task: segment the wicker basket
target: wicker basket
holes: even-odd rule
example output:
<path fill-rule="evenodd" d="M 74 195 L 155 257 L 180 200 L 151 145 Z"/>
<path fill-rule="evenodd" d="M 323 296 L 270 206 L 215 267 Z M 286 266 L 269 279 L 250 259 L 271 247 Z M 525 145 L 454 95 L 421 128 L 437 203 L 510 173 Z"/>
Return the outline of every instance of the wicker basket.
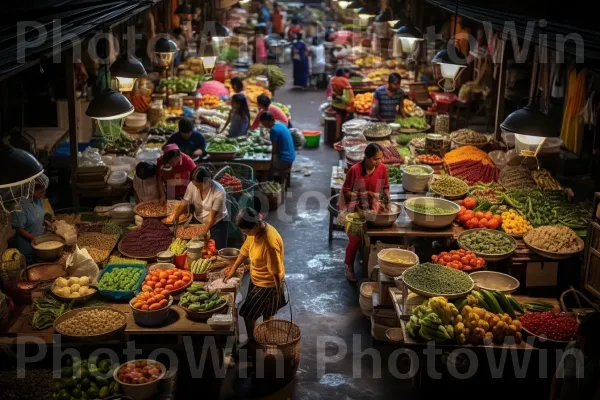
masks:
<path fill-rule="evenodd" d="M 254 331 L 254 335 L 258 349 L 262 350 L 262 354 L 257 352 L 257 357 L 260 356 L 264 357 L 264 377 L 267 379 L 278 379 L 291 380 L 294 376 L 300 361 L 301 347 L 301 330 L 297 325 L 290 321 L 279 319 L 273 319 L 264 322 L 256 327 Z M 278 373 L 277 368 L 281 363 L 277 356 L 283 356 L 283 377 Z"/>
<path fill-rule="evenodd" d="M 360 293 L 359 302 L 361 310 L 365 317 L 370 318 L 372 313 L 373 308 L 372 297 L 372 293 L 377 291 L 377 282 L 363 282 L 360 287 Z"/>
<path fill-rule="evenodd" d="M 25 258 L 21 253 L 17 252 L 13 257 L 12 260 L 6 261 L 0 261 L 0 278 L 4 285 L 12 281 L 20 279 L 20 275 L 22 270 L 26 267 L 26 262 Z"/>

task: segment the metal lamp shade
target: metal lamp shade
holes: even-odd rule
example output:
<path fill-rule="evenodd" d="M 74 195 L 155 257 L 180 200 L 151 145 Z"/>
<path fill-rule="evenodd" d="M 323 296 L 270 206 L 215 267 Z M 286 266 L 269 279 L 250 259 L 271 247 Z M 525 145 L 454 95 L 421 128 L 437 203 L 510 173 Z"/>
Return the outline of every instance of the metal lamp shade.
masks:
<path fill-rule="evenodd" d="M 350 3 L 347 7 L 347 9 L 350 9 L 357 10 L 361 8 L 363 6 L 359 0 L 354 0 L 350 2 Z"/>
<path fill-rule="evenodd" d="M 205 43 L 204 50 L 200 57 L 203 63 L 203 67 L 206 71 L 210 73 L 215 66 L 219 54 L 215 49 L 211 41 L 206 41 Z"/>
<path fill-rule="evenodd" d="M 133 113 L 134 107 L 126 97 L 120 93 L 112 89 L 105 89 L 102 92 L 95 96 L 88 106 L 85 114 L 89 117 L 98 120 L 110 120 L 123 118 Z"/>
<path fill-rule="evenodd" d="M 347 8 L 351 3 L 350 1 L 340 0 L 337 2 L 342 10 L 348 9 Z"/>
<path fill-rule="evenodd" d="M 407 53 L 411 53 L 415 51 L 417 42 L 424 40 L 421 31 L 411 24 L 401 26 L 397 31 L 396 36 L 400 39 L 402 46 L 403 52 Z"/>
<path fill-rule="evenodd" d="M 447 49 L 442 50 L 435 55 L 432 60 L 432 63 L 440 64 L 441 73 L 444 78 L 454 80 L 457 76 L 461 69 L 466 67 L 466 58 L 459 50 L 455 48 L 455 54 L 453 55 L 450 54 Z"/>
<path fill-rule="evenodd" d="M 177 8 L 175 12 L 179 17 L 181 21 L 186 22 L 184 21 L 189 21 L 192 19 L 191 16 L 193 12 L 192 10 L 192 6 L 187 4 L 182 4 L 177 7 Z"/>
<path fill-rule="evenodd" d="M 174 53 L 178 51 L 179 49 L 177 43 L 172 40 L 168 39 L 164 37 L 160 37 L 156 42 L 154 49 L 156 53 Z"/>
<path fill-rule="evenodd" d="M 6 145 L 2 144 L 0 147 L 0 189 L 2 189 L 26 183 L 34 179 L 43 173 L 43 167 L 35 157 L 29 152 Z"/>
<path fill-rule="evenodd" d="M 117 80 L 119 84 L 119 92 L 127 92 L 132 91 L 136 79 L 148 75 L 140 60 L 132 56 L 126 56 L 128 57 L 121 56 L 110 68 L 111 73 Z"/>
<path fill-rule="evenodd" d="M 550 117 L 542 112 L 536 107 L 531 105 L 528 105 L 520 109 L 513 112 L 501 123 L 501 128 L 505 131 L 525 136 L 542 137 L 556 137 L 558 132 Z"/>
<path fill-rule="evenodd" d="M 358 9 L 358 14 L 360 18 L 365 19 L 373 18 L 377 16 L 377 10 L 375 6 L 371 4 L 367 5 Z"/>
<path fill-rule="evenodd" d="M 228 28 L 219 23 L 215 23 L 215 33 L 212 35 L 213 39 L 216 38 L 222 38 L 229 37 L 231 34 Z"/>

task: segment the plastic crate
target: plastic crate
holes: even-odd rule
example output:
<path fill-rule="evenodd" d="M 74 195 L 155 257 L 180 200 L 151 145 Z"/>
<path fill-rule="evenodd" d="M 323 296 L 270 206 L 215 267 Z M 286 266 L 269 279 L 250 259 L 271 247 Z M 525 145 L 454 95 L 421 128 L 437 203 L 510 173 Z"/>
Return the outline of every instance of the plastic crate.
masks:
<path fill-rule="evenodd" d="M 126 291 L 107 290 L 103 289 L 98 289 L 98 291 L 102 296 L 113 299 L 118 300 L 128 300 L 134 297 L 141 287 L 145 279 L 147 272 L 145 265 L 135 264 L 110 264 L 101 271 L 97 278 L 98 283 L 102 278 L 102 277 L 106 272 L 110 272 L 118 268 L 125 268 L 130 267 L 142 270 L 142 274 L 139 279 L 134 290 Z"/>

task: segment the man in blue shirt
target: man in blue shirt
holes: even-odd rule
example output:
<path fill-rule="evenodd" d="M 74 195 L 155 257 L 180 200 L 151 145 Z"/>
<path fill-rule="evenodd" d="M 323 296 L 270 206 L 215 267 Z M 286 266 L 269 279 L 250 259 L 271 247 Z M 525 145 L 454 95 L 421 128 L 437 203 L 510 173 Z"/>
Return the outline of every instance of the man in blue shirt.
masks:
<path fill-rule="evenodd" d="M 271 14 L 266 4 L 266 0 L 258 0 L 257 4 L 258 8 L 258 21 L 257 19 L 258 24 L 263 24 L 266 26 L 266 30 L 267 34 L 271 32 Z"/>
<path fill-rule="evenodd" d="M 202 157 L 206 152 L 206 143 L 205 139 L 201 133 L 194 131 L 194 123 L 189 119 L 185 118 L 181 118 L 179 122 L 179 131 L 171 136 L 168 140 L 167 144 L 176 144 L 183 153 L 193 158 Z"/>
<path fill-rule="evenodd" d="M 399 112 L 404 118 L 406 116 L 404 111 L 403 100 L 406 96 L 404 92 L 400 87 L 401 81 L 401 76 L 397 73 L 391 73 L 388 78 L 388 84 L 377 88 L 374 94 L 373 104 L 371 112 L 371 117 L 384 121 L 391 121 L 395 120 Z"/>
<path fill-rule="evenodd" d="M 295 159 L 296 154 L 293 139 L 290 131 L 286 125 L 280 122 L 275 120 L 271 112 L 265 111 L 260 117 L 260 121 L 264 127 L 270 129 L 270 139 L 272 143 L 272 162 L 271 177 L 277 177 L 277 181 L 283 185 L 285 178 L 285 171 L 290 169 Z"/>

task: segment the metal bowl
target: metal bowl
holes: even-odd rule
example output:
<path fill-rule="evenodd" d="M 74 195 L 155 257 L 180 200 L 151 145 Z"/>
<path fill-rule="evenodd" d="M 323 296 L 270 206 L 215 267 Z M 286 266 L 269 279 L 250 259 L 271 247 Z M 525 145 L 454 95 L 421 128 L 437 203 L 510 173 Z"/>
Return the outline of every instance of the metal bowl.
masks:
<path fill-rule="evenodd" d="M 368 224 L 374 227 L 385 228 L 391 226 L 398 218 L 402 212 L 402 208 L 401 204 L 397 203 L 390 203 L 390 212 L 382 213 L 375 213 L 371 211 L 365 211 L 364 216 Z"/>
<path fill-rule="evenodd" d="M 129 304 L 131 308 L 132 313 L 135 323 L 141 326 L 155 326 L 163 324 L 167 320 L 173 301 L 173 297 L 169 296 L 168 304 L 164 307 L 158 310 L 140 310 L 133 307 L 134 299 L 130 300 Z"/>
<path fill-rule="evenodd" d="M 426 197 L 417 197 L 409 199 L 404 202 L 404 206 L 406 213 L 414 224 L 428 228 L 441 228 L 452 224 L 456 216 L 460 210 L 460 206 L 453 202 L 448 200 L 438 198 Z M 412 204 L 430 205 L 436 207 L 441 207 L 448 210 L 448 214 L 426 214 L 411 209 Z"/>
<path fill-rule="evenodd" d="M 487 262 L 494 262 L 503 260 L 507 258 L 513 254 L 516 249 L 517 245 L 515 239 L 509 235 L 501 231 L 497 231 L 481 228 L 477 228 L 464 231 L 459 235 L 457 240 L 460 248 L 471 251 L 477 256 L 483 258 Z M 462 240 L 468 235 L 480 230 L 486 230 L 491 231 L 504 236 L 510 239 L 512 243 L 512 250 L 508 252 L 501 254 L 490 254 L 477 252 L 469 248 L 462 243 Z"/>
<path fill-rule="evenodd" d="M 62 237 L 55 234 L 44 234 L 46 235 L 39 236 L 32 240 L 31 243 L 34 255 L 38 258 L 45 261 L 52 261 L 58 259 L 62 255 L 65 245 L 65 241 Z M 58 247 L 54 249 L 41 249 L 35 246 L 48 241 L 56 241 L 62 243 L 62 246 Z"/>
<path fill-rule="evenodd" d="M 523 240 L 527 247 L 539 255 L 545 258 L 556 260 L 560 260 L 569 258 L 574 256 L 582 252 L 584 248 L 584 240 L 578 237 L 578 241 L 580 244 L 580 250 L 573 252 L 563 253 L 551 252 L 537 247 L 530 244 L 527 238 L 527 234 L 523 235 Z"/>
<path fill-rule="evenodd" d="M 236 248 L 224 248 L 218 251 L 219 256 L 229 261 L 235 261 L 240 254 L 240 250 Z"/>
<path fill-rule="evenodd" d="M 509 275 L 492 271 L 478 271 L 470 274 L 471 279 L 475 282 L 475 287 L 477 288 L 491 291 L 496 290 L 502 293 L 508 294 L 512 293 L 518 289 L 521 283 L 515 278 Z"/>

